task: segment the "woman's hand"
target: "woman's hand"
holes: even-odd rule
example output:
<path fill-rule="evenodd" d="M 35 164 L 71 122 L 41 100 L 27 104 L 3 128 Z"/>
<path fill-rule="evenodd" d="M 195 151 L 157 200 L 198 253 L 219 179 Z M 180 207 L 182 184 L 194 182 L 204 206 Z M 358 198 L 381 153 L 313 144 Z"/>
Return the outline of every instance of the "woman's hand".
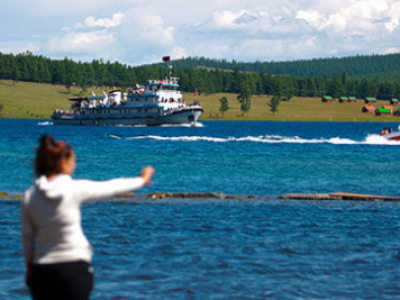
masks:
<path fill-rule="evenodd" d="M 150 185 L 151 183 L 151 178 L 155 173 L 155 171 L 153 167 L 148 166 L 144 168 L 143 168 L 141 172 L 141 176 L 144 181 L 145 185 Z"/>

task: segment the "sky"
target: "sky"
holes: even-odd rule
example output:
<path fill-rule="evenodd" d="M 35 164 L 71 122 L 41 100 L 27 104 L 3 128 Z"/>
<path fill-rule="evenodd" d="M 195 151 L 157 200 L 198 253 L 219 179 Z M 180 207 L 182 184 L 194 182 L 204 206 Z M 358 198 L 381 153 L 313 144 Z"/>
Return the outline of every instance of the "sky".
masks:
<path fill-rule="evenodd" d="M 204 57 L 248 62 L 263 61 L 287 61 L 317 58 L 396 53 L 400 52 L 400 1 L 387 0 L 238 0 L 46 0 L 0 0 L 2 8 L 0 12 L 0 52 L 17 54 L 26 51 L 54 59 L 70 58 L 76 61 L 90 61 L 97 59 L 131 65 L 139 65 L 160 62 L 163 56 L 169 56 L 173 59 L 188 57 Z"/>

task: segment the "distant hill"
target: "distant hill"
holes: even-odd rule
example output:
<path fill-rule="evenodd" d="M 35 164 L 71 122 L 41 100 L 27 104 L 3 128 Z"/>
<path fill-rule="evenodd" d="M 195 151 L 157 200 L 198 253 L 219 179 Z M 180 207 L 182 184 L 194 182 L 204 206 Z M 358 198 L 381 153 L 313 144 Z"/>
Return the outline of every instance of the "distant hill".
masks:
<path fill-rule="evenodd" d="M 179 78 L 180 87 L 184 92 L 209 93 L 239 93 L 247 91 L 253 94 L 279 95 L 288 98 L 293 96 L 306 97 L 318 97 L 329 95 L 337 98 L 344 95 L 349 96 L 355 96 L 359 98 L 372 97 L 383 99 L 395 98 L 400 99 L 400 54 L 360 56 L 342 58 L 318 59 L 287 62 L 268 62 L 240 63 L 235 61 L 215 60 L 204 58 L 189 58 L 173 61 L 175 66 L 173 75 Z M 36 56 L 29 52 L 25 52 L 17 55 L 0 53 L 0 80 L 12 80 L 15 84 L 20 81 L 64 85 L 68 90 L 72 87 L 80 87 L 84 93 L 87 87 L 95 86 L 127 88 L 134 87 L 138 84 L 143 84 L 149 79 L 162 79 L 168 73 L 166 64 L 158 64 L 133 67 L 116 62 L 105 62 L 101 59 L 90 62 L 76 62 L 67 58 L 60 60 L 54 60 L 41 56 Z"/>
<path fill-rule="evenodd" d="M 385 55 L 359 55 L 351 57 L 335 58 L 324 58 L 305 60 L 274 62 L 263 62 L 259 61 L 246 63 L 246 62 L 229 61 L 225 59 L 211 59 L 203 57 L 190 57 L 172 61 L 176 68 L 196 68 L 201 67 L 231 70 L 238 68 L 242 71 L 249 72 L 258 72 L 284 75 L 288 75 L 296 77 L 322 77 L 326 75 L 330 77 L 345 73 L 350 77 L 366 77 L 371 78 L 377 75 L 380 79 L 389 80 L 397 80 L 400 76 L 400 54 L 389 54 Z M 160 66 L 163 64 L 155 64 Z"/>

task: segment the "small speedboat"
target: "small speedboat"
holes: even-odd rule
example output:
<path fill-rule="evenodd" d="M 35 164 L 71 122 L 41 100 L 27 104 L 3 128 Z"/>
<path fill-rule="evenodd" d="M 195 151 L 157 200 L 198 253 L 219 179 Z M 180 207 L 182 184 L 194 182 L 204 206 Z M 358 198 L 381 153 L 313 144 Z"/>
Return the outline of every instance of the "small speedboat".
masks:
<path fill-rule="evenodd" d="M 393 131 L 393 132 L 383 136 L 385 138 L 389 140 L 400 140 L 400 131 Z"/>

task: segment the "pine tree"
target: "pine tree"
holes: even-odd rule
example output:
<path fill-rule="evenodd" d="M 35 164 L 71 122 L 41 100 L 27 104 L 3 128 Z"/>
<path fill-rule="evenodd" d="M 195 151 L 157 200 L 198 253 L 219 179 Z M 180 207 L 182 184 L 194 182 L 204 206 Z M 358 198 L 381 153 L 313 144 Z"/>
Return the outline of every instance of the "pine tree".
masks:
<path fill-rule="evenodd" d="M 270 106 L 270 110 L 274 116 L 277 111 L 278 111 L 278 107 L 280 103 L 280 96 L 273 96 L 270 101 L 270 103 L 268 103 L 269 108 Z"/>
<path fill-rule="evenodd" d="M 222 117 L 224 117 L 224 113 L 229 110 L 228 101 L 229 100 L 225 97 L 223 97 L 219 99 L 220 103 L 220 106 L 219 111 L 221 111 L 222 115 Z"/>
<path fill-rule="evenodd" d="M 241 109 L 243 115 L 250 110 L 251 106 L 251 100 L 252 94 L 251 83 L 248 82 L 246 77 L 244 75 L 239 77 L 239 92 L 237 96 L 238 101 L 241 103 L 240 109 Z"/>

